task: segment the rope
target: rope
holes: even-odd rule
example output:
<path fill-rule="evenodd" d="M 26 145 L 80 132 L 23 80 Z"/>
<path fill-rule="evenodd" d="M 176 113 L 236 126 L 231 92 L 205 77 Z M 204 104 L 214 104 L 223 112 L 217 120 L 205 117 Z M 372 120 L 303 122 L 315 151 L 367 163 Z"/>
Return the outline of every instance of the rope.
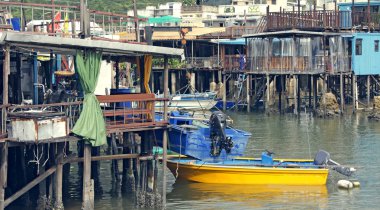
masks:
<path fill-rule="evenodd" d="M 180 152 L 178 158 L 177 164 L 176 167 L 176 176 L 175 176 L 177 180 L 179 173 L 178 175 L 179 163 L 181 157 L 182 147 L 182 135 L 183 129 L 181 129 L 180 136 Z"/>

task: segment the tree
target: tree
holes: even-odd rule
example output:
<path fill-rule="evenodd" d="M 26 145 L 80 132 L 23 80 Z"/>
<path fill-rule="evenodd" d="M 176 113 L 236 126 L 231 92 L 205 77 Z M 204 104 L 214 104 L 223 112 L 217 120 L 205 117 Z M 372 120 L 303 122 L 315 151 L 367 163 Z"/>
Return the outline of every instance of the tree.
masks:
<path fill-rule="evenodd" d="M 183 0 L 183 5 L 187 6 L 191 6 L 196 4 L 196 1 L 194 0 Z"/>

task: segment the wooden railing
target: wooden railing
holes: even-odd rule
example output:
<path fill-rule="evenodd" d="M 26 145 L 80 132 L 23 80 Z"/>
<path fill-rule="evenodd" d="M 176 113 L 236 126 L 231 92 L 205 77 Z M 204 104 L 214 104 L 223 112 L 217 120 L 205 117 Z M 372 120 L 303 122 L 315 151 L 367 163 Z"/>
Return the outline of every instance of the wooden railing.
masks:
<path fill-rule="evenodd" d="M 350 28 L 360 26 L 364 27 L 368 26 L 375 29 L 379 29 L 380 17 L 380 13 L 371 13 L 355 11 L 354 12 L 348 11 L 323 10 L 321 11 L 303 11 L 298 13 L 297 11 L 291 12 L 269 12 L 267 16 L 267 30 L 272 31 L 277 30 L 300 29 L 318 30 L 327 29 L 335 29 Z"/>
<path fill-rule="evenodd" d="M 142 129 L 146 128 L 155 127 L 165 126 L 169 123 L 161 119 L 157 120 L 155 116 L 155 101 L 163 101 L 168 100 L 163 98 L 155 98 L 155 94 L 125 94 L 121 95 L 116 95 L 96 96 L 101 104 L 103 110 L 103 114 L 106 122 L 107 133 L 124 132 L 133 129 Z"/>
<path fill-rule="evenodd" d="M 169 99 L 159 98 L 155 98 L 155 94 L 126 94 L 124 95 L 117 95 L 97 96 L 102 108 L 104 117 L 106 122 L 107 133 L 124 132 L 128 131 L 130 129 L 147 129 L 153 127 L 165 126 L 169 123 L 160 119 L 158 121 L 155 117 L 155 101 L 166 101 Z M 10 115 L 13 113 L 19 113 L 25 111 L 35 111 L 58 112 L 63 114 L 67 117 L 69 130 L 71 131 L 79 117 L 83 107 L 83 101 L 75 101 L 73 102 L 33 105 L 0 105 L 2 112 Z M 1 134 L 6 134 L 6 120 L 10 120 L 9 116 L 7 119 L 3 118 L 4 114 L 1 114 Z"/>

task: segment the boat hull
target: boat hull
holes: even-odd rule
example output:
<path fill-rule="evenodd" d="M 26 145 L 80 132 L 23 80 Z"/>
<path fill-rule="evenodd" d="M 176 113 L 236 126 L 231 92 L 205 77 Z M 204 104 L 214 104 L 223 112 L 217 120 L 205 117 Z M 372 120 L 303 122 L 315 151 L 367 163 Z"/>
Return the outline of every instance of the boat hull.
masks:
<path fill-rule="evenodd" d="M 181 127 L 182 126 L 173 125 L 169 132 L 169 142 L 168 147 L 170 150 L 180 154 L 185 155 L 199 159 L 206 160 L 212 160 L 231 159 L 237 157 L 243 156 L 246 146 L 251 135 L 250 133 L 246 132 L 236 129 L 226 128 L 226 135 L 231 137 L 233 141 L 233 146 L 229 154 L 227 154 L 224 149 L 219 156 L 215 157 L 210 155 L 211 147 L 210 131 L 209 127 L 205 127 L 194 130 L 188 130 Z M 162 137 L 161 131 L 157 131 L 158 132 L 157 139 L 158 146 L 162 146 Z"/>
<path fill-rule="evenodd" d="M 207 164 L 209 163 L 199 164 L 194 161 L 183 162 L 181 161 L 169 160 L 167 165 L 174 175 L 178 172 L 178 177 L 187 180 L 197 182 L 215 184 L 238 184 L 261 185 L 325 185 L 328 177 L 328 169 L 322 168 L 287 168 L 246 166 L 240 165 L 232 166 L 228 166 L 221 164 Z"/>
<path fill-rule="evenodd" d="M 213 108 L 216 105 L 217 101 L 213 100 L 209 99 L 211 100 L 173 100 L 169 101 L 168 107 L 169 111 L 182 110 L 209 110 Z M 160 111 L 160 109 L 163 109 L 164 105 L 165 104 L 161 101 L 157 101 L 155 104 L 156 111 Z"/>

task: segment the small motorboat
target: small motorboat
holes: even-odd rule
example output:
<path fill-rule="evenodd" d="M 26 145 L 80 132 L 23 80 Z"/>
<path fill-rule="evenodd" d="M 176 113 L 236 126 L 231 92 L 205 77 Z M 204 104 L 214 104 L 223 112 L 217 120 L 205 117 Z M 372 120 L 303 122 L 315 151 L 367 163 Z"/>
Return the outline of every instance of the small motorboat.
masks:
<path fill-rule="evenodd" d="M 341 166 L 337 163 L 331 160 L 329 154 L 322 150 L 317 153 L 315 160 L 303 159 L 273 159 L 273 153 L 267 151 L 262 153 L 261 158 L 237 158 L 229 160 L 215 161 L 207 161 L 188 158 L 173 158 L 168 161 L 168 167 L 174 175 L 176 177 L 196 182 L 215 184 L 239 184 L 262 185 L 325 185 L 328 178 L 329 168 L 350 177 L 355 169 Z"/>
<path fill-rule="evenodd" d="M 227 126 L 227 119 L 223 112 L 217 111 L 213 112 L 207 121 L 196 120 L 188 113 L 175 111 L 171 113 L 169 118 L 170 128 L 168 132 L 169 136 L 168 145 L 168 149 L 179 154 L 189 156 L 198 159 L 213 161 L 243 156 L 248 141 L 251 136 L 251 133 Z M 162 131 L 158 130 L 156 135 L 158 146 L 162 146 Z"/>
<path fill-rule="evenodd" d="M 168 106 L 169 111 L 188 110 L 209 110 L 213 108 L 217 103 L 216 99 L 215 101 L 216 93 L 212 92 L 205 92 L 205 93 L 183 94 L 178 94 L 170 96 L 170 100 Z M 162 101 L 157 101 L 155 104 L 156 111 L 162 111 L 164 106 L 164 102 Z M 161 99 L 164 95 L 160 94 L 156 96 Z"/>

